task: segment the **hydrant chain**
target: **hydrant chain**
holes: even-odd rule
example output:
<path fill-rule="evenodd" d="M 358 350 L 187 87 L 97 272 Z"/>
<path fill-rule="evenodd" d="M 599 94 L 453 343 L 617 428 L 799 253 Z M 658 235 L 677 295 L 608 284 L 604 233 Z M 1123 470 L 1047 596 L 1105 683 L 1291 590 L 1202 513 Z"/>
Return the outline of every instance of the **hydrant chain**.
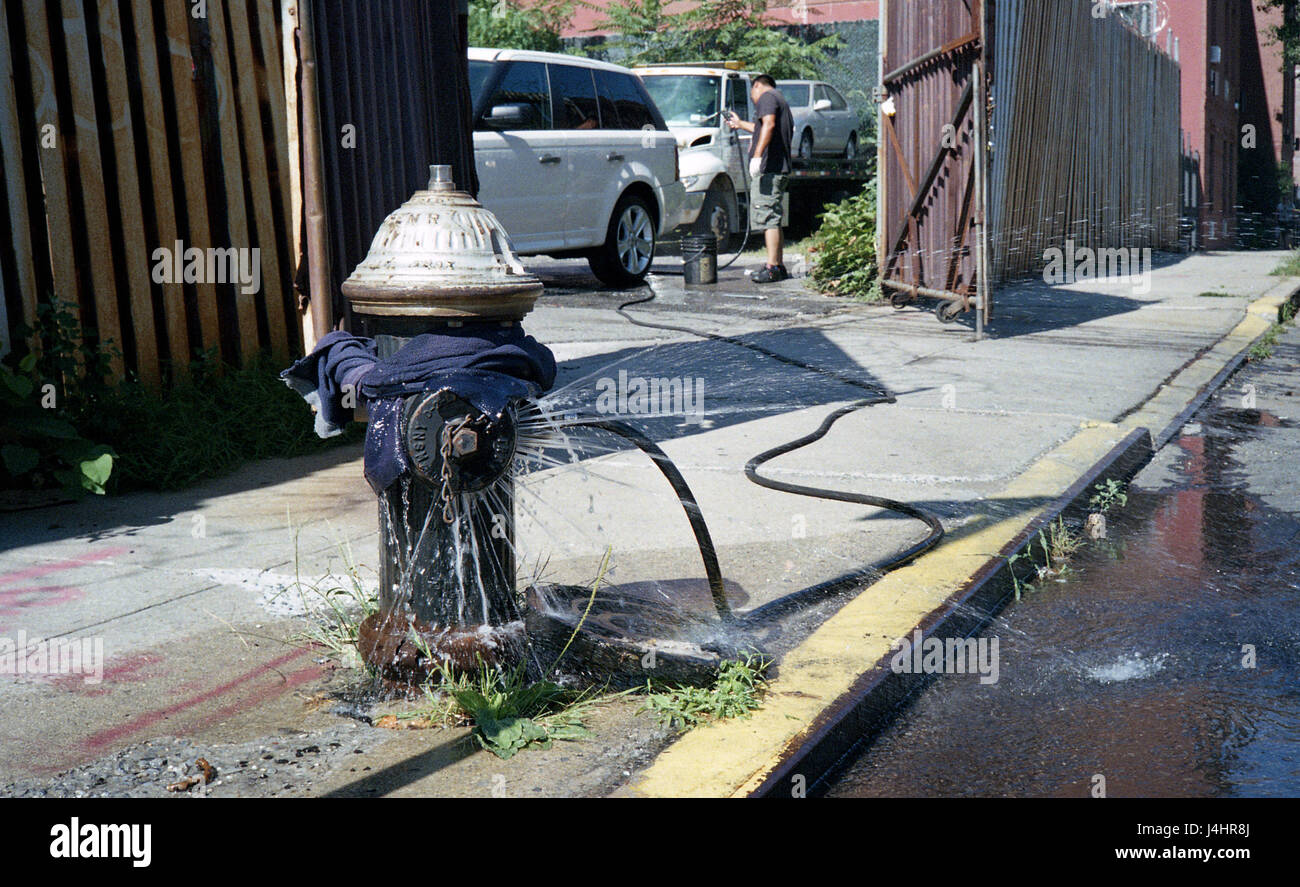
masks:
<path fill-rule="evenodd" d="M 462 431 L 471 421 L 473 417 L 466 415 L 454 424 L 449 423 L 444 426 L 441 436 L 440 446 L 441 466 L 440 472 L 441 482 L 440 498 L 443 504 L 442 516 L 445 523 L 450 524 L 455 521 L 452 488 L 451 460 L 456 443 Z M 468 451 L 473 452 L 471 447 Z"/>

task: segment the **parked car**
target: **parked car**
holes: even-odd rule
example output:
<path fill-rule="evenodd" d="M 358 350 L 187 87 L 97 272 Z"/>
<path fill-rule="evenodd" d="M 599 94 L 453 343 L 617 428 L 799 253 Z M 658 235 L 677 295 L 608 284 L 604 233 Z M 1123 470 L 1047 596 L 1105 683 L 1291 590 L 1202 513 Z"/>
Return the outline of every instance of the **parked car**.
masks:
<path fill-rule="evenodd" d="M 777 81 L 777 86 L 790 106 L 794 124 L 794 144 L 797 157 L 806 160 L 816 155 L 841 156 L 850 160 L 856 158 L 858 148 L 857 117 L 841 94 L 832 85 L 819 81 L 797 80 Z"/>
<path fill-rule="evenodd" d="M 621 286 L 639 282 L 650 268 L 660 234 L 680 225 L 685 191 L 679 180 L 677 142 L 639 79 L 628 69 L 594 60 L 543 52 L 470 48 L 469 65 L 474 117 L 474 146 L 480 185 L 479 200 L 502 221 L 518 254 L 586 258 L 593 272 L 605 283 Z"/>
<path fill-rule="evenodd" d="M 698 233 L 713 232 L 723 247 L 732 236 L 744 230 L 748 188 L 747 162 L 751 133 L 726 127 L 725 112 L 732 109 L 744 120 L 753 119 L 750 95 L 751 75 L 730 63 L 718 63 L 637 67 L 636 71 L 675 135 L 680 152 L 681 176 L 685 191 L 684 221 Z"/>

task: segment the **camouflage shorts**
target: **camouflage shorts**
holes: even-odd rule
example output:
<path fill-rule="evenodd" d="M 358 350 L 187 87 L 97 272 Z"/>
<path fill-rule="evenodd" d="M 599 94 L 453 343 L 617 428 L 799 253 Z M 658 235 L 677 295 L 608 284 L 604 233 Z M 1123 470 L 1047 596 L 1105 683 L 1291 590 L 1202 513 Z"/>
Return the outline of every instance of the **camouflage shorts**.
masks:
<path fill-rule="evenodd" d="M 784 174 L 763 174 L 751 180 L 750 197 L 750 228 L 756 230 L 762 230 L 781 227 L 783 220 L 783 199 L 788 183 L 788 176 Z"/>

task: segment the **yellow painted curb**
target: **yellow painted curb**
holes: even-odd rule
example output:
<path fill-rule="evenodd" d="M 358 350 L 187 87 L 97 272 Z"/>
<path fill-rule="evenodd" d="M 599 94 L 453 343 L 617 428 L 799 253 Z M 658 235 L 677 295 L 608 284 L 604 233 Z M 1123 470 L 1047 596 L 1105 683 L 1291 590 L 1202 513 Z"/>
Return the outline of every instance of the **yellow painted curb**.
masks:
<path fill-rule="evenodd" d="M 1280 283 L 1249 305 L 1246 317 L 1210 350 L 1187 366 L 1121 423 L 1085 422 L 1076 434 L 1040 458 L 999 493 L 1000 499 L 1030 503 L 1014 513 L 947 542 L 911 564 L 887 574 L 857 596 L 784 657 L 762 707 L 747 719 L 721 722 L 693 730 L 662 752 L 630 790 L 641 796 L 743 796 L 755 791 L 783 760 L 785 751 L 805 741 L 817 717 L 846 693 L 925 618 L 969 583 L 976 573 L 1132 430 L 1142 427 L 1163 430 L 1222 369 L 1267 329 L 1295 288 L 1294 280 Z"/>
<path fill-rule="evenodd" d="M 1152 428 L 1153 434 L 1166 426 L 1221 370 L 1246 349 L 1276 321 L 1279 310 L 1296 289 L 1296 281 L 1288 277 L 1247 306 L 1245 318 L 1206 353 L 1183 369 L 1180 373 L 1162 387 L 1141 407 L 1121 423 L 1126 433 L 1138 427 Z"/>

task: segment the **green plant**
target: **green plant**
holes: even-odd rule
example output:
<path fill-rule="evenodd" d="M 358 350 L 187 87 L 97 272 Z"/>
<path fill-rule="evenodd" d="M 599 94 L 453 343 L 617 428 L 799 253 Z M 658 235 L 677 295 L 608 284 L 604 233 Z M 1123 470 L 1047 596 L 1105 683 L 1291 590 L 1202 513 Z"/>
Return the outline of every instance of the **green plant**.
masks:
<path fill-rule="evenodd" d="M 1109 478 L 1103 483 L 1099 483 L 1094 486 L 1095 493 L 1089 499 L 1089 508 L 1096 512 L 1107 513 L 1114 507 L 1126 508 L 1128 500 L 1125 483 L 1115 478 Z"/>
<path fill-rule="evenodd" d="M 1296 251 L 1283 261 L 1270 272 L 1272 276 L 1300 276 L 1300 251 Z"/>
<path fill-rule="evenodd" d="M 523 662 L 511 669 L 489 668 L 479 656 L 477 673 L 471 675 L 459 674 L 442 663 L 437 666 L 438 681 L 429 681 L 423 688 L 426 702 L 425 708 L 399 714 L 399 719 L 419 718 L 433 723 L 470 722 L 474 728 L 473 736 L 480 746 L 505 760 L 522 749 L 549 749 L 554 740 L 579 740 L 590 736 L 583 723 L 583 714 L 597 699 L 589 692 L 568 690 L 549 680 L 528 682 Z M 610 545 L 604 554 L 586 607 L 569 638 L 545 674 L 552 674 L 577 636 L 589 613 L 609 567 L 612 550 Z M 412 641 L 427 662 L 441 663 L 419 633 L 411 632 Z"/>
<path fill-rule="evenodd" d="M 1043 545 L 1049 568 L 1054 570 L 1058 576 L 1063 575 L 1068 568 L 1065 562 L 1083 545 L 1083 539 L 1066 525 L 1063 516 L 1048 525 L 1045 538 L 1043 530 L 1039 531 L 1040 541 Z"/>
<path fill-rule="evenodd" d="M 686 731 L 705 721 L 745 718 L 761 705 L 761 698 L 767 686 L 764 674 L 771 662 L 755 654 L 746 654 L 743 659 L 727 660 L 721 662 L 716 680 L 711 687 L 679 686 L 657 690 L 648 681 L 646 702 L 639 711 L 648 712 L 662 725 L 682 731 Z"/>
<path fill-rule="evenodd" d="M 113 360 L 121 358 L 121 352 L 112 341 L 98 342 L 93 328 L 83 328 L 75 302 L 65 301 L 52 295 L 36 308 L 36 326 L 19 325 L 16 331 L 19 338 L 34 341 L 32 353 L 37 356 L 30 370 L 44 382 L 53 385 L 58 404 L 70 414 L 83 413 L 108 390 Z"/>
<path fill-rule="evenodd" d="M 201 355 L 190 367 L 190 379 L 160 393 L 134 381 L 124 382 L 101 398 L 93 414 L 83 418 L 119 455 L 119 471 L 114 487 L 117 491 L 136 489 L 173 490 L 225 474 L 246 462 L 273 457 L 288 458 L 359 440 L 363 426 L 354 424 L 342 435 L 323 441 L 315 435 L 310 407 L 280 380 L 278 367 L 265 358 L 255 359 L 241 367 L 222 366 L 213 355 Z"/>
<path fill-rule="evenodd" d="M 584 726 L 579 708 L 586 698 L 549 681 L 527 682 L 524 667 L 520 665 L 510 672 L 481 669 L 479 685 L 450 691 L 457 705 L 475 723 L 474 736 L 479 745 L 502 759 L 508 759 L 518 751 L 531 748 L 548 749 L 554 740 L 576 740 L 589 738 L 591 734 Z"/>
<path fill-rule="evenodd" d="M 1067 562 L 1083 544 L 1083 539 L 1066 524 L 1062 516 L 1037 531 L 1038 549 L 1042 552 L 1044 560 L 1041 566 L 1037 564 L 1034 554 L 1034 546 L 1032 541 L 1023 549 L 1007 559 L 1016 601 L 1020 601 L 1024 593 L 1036 591 L 1036 584 L 1031 582 L 1021 583 L 1014 566 L 1022 560 L 1028 560 L 1034 572 L 1034 578 L 1040 582 L 1049 579 L 1062 580 L 1074 572 Z"/>
<path fill-rule="evenodd" d="M 737 60 L 747 69 L 766 73 L 779 80 L 823 76 L 825 69 L 835 63 L 833 56 L 844 43 L 837 34 L 810 41 L 800 40 L 778 27 L 780 23 L 769 15 L 769 0 L 703 0 L 683 10 L 665 0 L 615 0 L 604 9 L 605 17 L 597 27 L 615 32 L 607 44 L 622 64 L 659 64 L 706 60 Z"/>
<path fill-rule="evenodd" d="M 809 252 L 812 263 L 812 277 L 821 291 L 829 295 L 854 297 L 866 301 L 876 301 L 881 297 L 876 242 L 876 182 L 872 179 L 859 193 L 828 209 L 820 215 L 821 225 L 813 235 Z"/>
<path fill-rule="evenodd" d="M 37 308 L 37 327 L 19 326 L 18 335 L 36 346 L 12 365 L 0 364 L 0 410 L 5 414 L 0 430 L 0 462 L 8 488 L 44 489 L 56 484 L 74 496 L 88 492 L 103 494 L 113 470 L 115 453 L 111 447 L 91 440 L 78 429 L 77 417 L 92 412 L 107 389 L 105 379 L 116 352 L 111 343 L 96 348 L 84 335 L 72 305 L 53 298 Z"/>
<path fill-rule="evenodd" d="M 1272 324 L 1269 328 L 1249 349 L 1248 356 L 1251 360 L 1264 360 L 1271 356 L 1284 331 L 1294 318 L 1296 313 L 1296 306 L 1288 300 L 1281 308 L 1279 313 L 1280 319 Z"/>
<path fill-rule="evenodd" d="M 589 738 L 591 734 L 583 724 L 584 714 L 596 700 L 589 692 L 566 689 L 550 681 L 528 682 L 524 664 L 508 669 L 489 667 L 480 657 L 478 670 L 471 674 L 458 673 L 444 665 L 438 668 L 439 679 L 424 686 L 425 703 L 423 707 L 397 715 L 399 719 L 422 719 L 434 723 L 468 723 L 473 725 L 473 738 L 479 746 L 504 760 L 521 750 L 550 748 L 554 740 L 571 741 Z M 412 635 L 423 656 L 435 661 L 434 655 L 417 635 Z"/>
<path fill-rule="evenodd" d="M 1018 577 L 1014 568 L 1016 563 L 1023 559 L 1028 559 L 1033 566 L 1033 559 L 1029 549 L 1027 548 L 1008 558 L 1007 562 L 1010 575 L 1013 583 L 1014 595 L 1016 601 L 1021 600 L 1023 593 L 1029 591 L 1033 591 L 1034 585 L 1027 583 L 1022 585 Z"/>
<path fill-rule="evenodd" d="M 1281 44 L 1285 61 L 1289 64 L 1300 64 L 1300 20 L 1294 0 L 1258 0 L 1260 9 L 1265 10 L 1271 7 L 1282 12 L 1281 25 L 1269 25 L 1265 30 L 1271 41 Z"/>

